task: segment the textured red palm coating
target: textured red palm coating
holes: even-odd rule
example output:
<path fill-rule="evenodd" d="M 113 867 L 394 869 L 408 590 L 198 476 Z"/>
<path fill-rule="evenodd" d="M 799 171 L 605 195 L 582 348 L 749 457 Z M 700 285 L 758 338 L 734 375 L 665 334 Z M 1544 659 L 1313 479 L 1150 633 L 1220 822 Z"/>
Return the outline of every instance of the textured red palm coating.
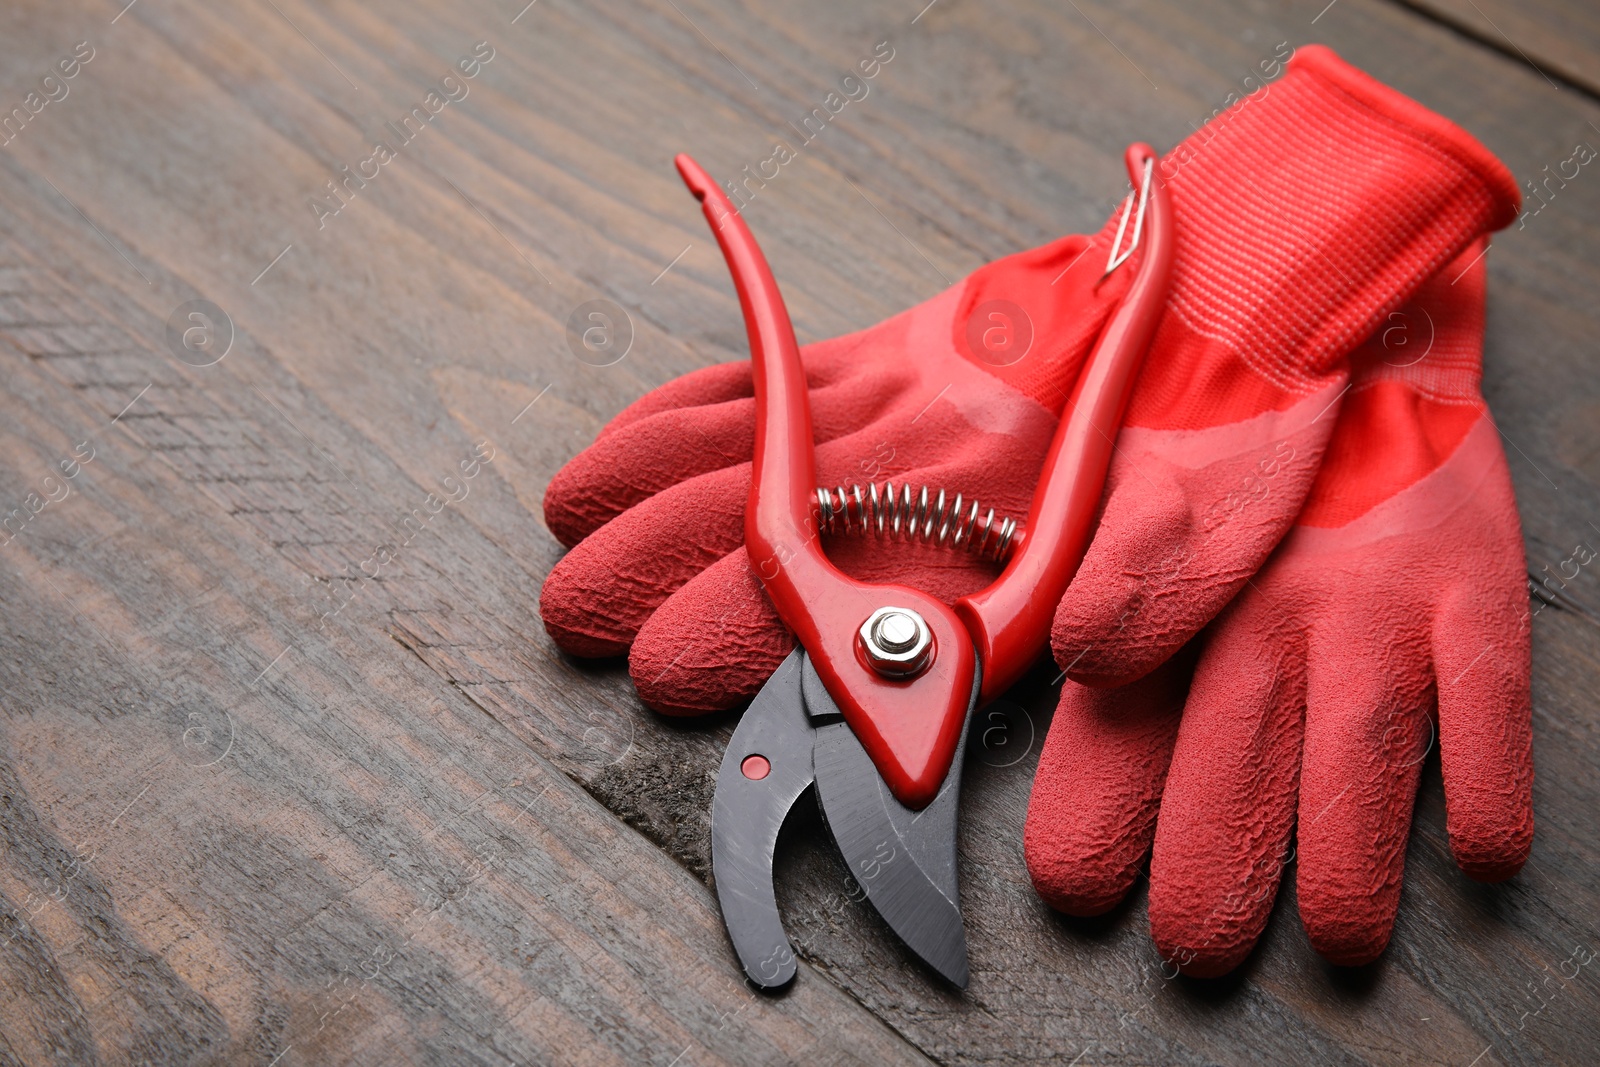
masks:
<path fill-rule="evenodd" d="M 674 161 L 687 186 L 700 201 L 729 265 L 749 332 L 756 400 L 753 478 L 745 531 L 748 554 L 779 614 L 809 654 L 823 682 L 895 797 L 916 811 L 932 801 L 952 763 L 969 703 L 975 660 L 971 640 L 952 610 L 925 593 L 898 585 L 868 585 L 841 574 L 822 553 L 812 506 L 816 478 L 808 389 L 793 329 L 780 293 L 753 235 L 714 181 L 686 154 Z M 871 612 L 889 604 L 920 612 L 933 633 L 936 649 L 933 666 L 911 681 L 891 681 L 876 674 L 856 656 L 856 632 Z"/>
<path fill-rule="evenodd" d="M 986 589 L 957 601 L 956 610 L 971 631 L 983 669 L 981 702 L 991 700 L 1014 684 L 1045 648 L 1056 606 L 1072 579 L 1088 547 L 1113 450 L 1114 441 L 1165 302 L 1174 244 L 1171 205 L 1163 182 L 1151 180 L 1140 263 L 1135 280 L 1100 337 L 1059 423 L 1026 524 L 1028 538 L 1014 553 L 1002 575 Z M 1128 147 L 1124 158 L 1135 189 L 1140 189 L 1147 166 L 1158 158 L 1151 147 L 1138 142 Z"/>

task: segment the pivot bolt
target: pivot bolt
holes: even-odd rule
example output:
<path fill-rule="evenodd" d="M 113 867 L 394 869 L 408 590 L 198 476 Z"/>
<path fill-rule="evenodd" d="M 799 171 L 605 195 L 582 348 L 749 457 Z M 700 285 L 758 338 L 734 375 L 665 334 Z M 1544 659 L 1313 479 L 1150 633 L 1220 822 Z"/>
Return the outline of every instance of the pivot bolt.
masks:
<path fill-rule="evenodd" d="M 934 646 L 931 632 L 924 619 L 912 609 L 889 606 L 874 611 L 863 624 L 858 635 L 862 650 L 870 666 L 882 676 L 900 678 L 910 677 L 922 671 L 931 660 Z"/>

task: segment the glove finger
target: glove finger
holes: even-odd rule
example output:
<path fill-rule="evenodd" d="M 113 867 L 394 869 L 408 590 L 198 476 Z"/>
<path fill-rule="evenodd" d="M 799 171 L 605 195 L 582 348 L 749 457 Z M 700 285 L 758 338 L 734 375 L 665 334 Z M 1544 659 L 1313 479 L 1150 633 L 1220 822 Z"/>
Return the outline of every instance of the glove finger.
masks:
<path fill-rule="evenodd" d="M 1266 925 L 1290 847 L 1302 740 L 1305 684 L 1303 632 L 1272 601 L 1253 589 L 1228 608 L 1205 638 L 1189 693 L 1161 803 L 1151 861 L 1149 908 L 1152 936 L 1161 954 L 1186 974 L 1209 978 L 1229 972 L 1247 956 Z"/>
<path fill-rule="evenodd" d="M 685 582 L 742 544 L 744 515 L 750 481 L 749 462 L 690 478 L 633 506 L 581 541 L 551 569 L 540 594 L 540 612 L 547 631 L 561 648 L 577 656 L 602 657 L 622 655 L 652 611 Z"/>
<path fill-rule="evenodd" d="M 618 413 L 599 432 L 598 439 L 660 413 L 673 410 L 720 404 L 739 399 L 753 397 L 753 372 L 748 360 L 707 366 L 685 374 L 651 390 Z"/>
<path fill-rule="evenodd" d="M 1495 558 L 1511 561 L 1502 574 L 1490 578 L 1492 588 L 1457 589 L 1447 598 L 1434 624 L 1433 648 L 1438 678 L 1439 730 L 1449 838 L 1458 866 L 1473 879 L 1489 882 L 1507 879 L 1519 871 L 1530 853 L 1533 830 L 1529 621 L 1523 573 L 1520 535 Z"/>
<path fill-rule="evenodd" d="M 754 446 L 755 402 L 748 394 L 749 373 L 746 364 L 743 395 L 721 401 L 667 408 L 635 419 L 620 429 L 613 426 L 559 470 L 546 490 L 544 505 L 546 526 L 570 548 L 605 523 L 645 499 L 699 474 L 751 462 Z M 904 387 L 905 372 L 864 370 L 852 376 L 839 376 L 834 368 L 822 368 L 834 374 L 830 379 L 813 374 L 810 392 L 814 440 L 819 445 L 862 430 L 882 414 L 884 407 Z M 711 384 L 735 387 L 739 384 L 728 376 Z"/>
<path fill-rule="evenodd" d="M 1313 947 L 1334 964 L 1353 966 L 1367 963 L 1379 956 L 1388 942 L 1399 902 L 1406 847 L 1422 761 L 1432 743 L 1433 685 L 1425 657 L 1426 641 L 1406 632 L 1406 620 L 1375 619 L 1364 605 L 1312 635 L 1297 836 L 1297 892 L 1300 917 Z"/>
<path fill-rule="evenodd" d="M 654 710 L 669 715 L 695 715 L 732 708 L 755 694 L 794 647 L 794 639 L 777 615 L 742 545 L 694 577 L 662 603 L 640 629 L 629 654 L 629 670 L 641 699 Z"/>
<path fill-rule="evenodd" d="M 1077 916 L 1101 915 L 1119 903 L 1133 886 L 1154 838 L 1157 813 L 1173 750 L 1194 657 L 1181 654 L 1144 678 L 1123 688 L 1094 689 L 1066 681 L 1035 774 L 1024 834 L 1024 857 L 1036 891 L 1053 908 Z"/>
<path fill-rule="evenodd" d="M 1107 493 L 1096 535 L 1055 616 L 1051 639 L 1057 662 L 1084 685 L 1114 685 L 1137 679 L 1173 654 L 1230 602 L 1291 526 L 1313 482 L 1336 417 L 1343 377 L 1284 412 L 1272 412 L 1241 423 L 1207 430 L 1157 431 L 1129 427 L 1121 432 L 1107 482 Z"/>
<path fill-rule="evenodd" d="M 544 495 L 545 524 L 561 542 L 570 548 L 636 504 L 679 483 L 702 474 L 749 462 L 753 453 L 754 401 L 747 398 L 717 404 L 668 410 L 645 417 L 621 429 L 609 431 L 571 459 L 553 477 Z"/>

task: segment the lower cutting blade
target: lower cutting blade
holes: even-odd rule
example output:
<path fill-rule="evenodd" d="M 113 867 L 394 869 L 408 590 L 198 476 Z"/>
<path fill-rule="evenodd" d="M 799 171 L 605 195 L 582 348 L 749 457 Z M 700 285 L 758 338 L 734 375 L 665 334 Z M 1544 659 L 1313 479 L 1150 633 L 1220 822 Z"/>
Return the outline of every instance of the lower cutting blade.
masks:
<path fill-rule="evenodd" d="M 797 799 L 813 781 L 813 745 L 816 733 L 807 717 L 801 691 L 802 650 L 797 648 L 780 666 L 752 702 L 732 736 L 717 778 L 712 814 L 712 861 L 716 892 L 726 927 L 745 974 L 759 987 L 772 990 L 789 982 L 796 974 L 796 961 L 777 909 L 773 879 L 774 853 L 779 830 Z"/>

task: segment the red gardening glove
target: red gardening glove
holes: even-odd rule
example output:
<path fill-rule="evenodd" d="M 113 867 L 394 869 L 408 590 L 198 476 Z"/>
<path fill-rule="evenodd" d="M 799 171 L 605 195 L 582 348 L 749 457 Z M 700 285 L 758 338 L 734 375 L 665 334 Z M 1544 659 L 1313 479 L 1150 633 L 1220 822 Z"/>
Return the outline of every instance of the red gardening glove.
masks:
<path fill-rule="evenodd" d="M 1302 50 L 1282 79 L 1208 124 L 1162 161 L 1178 227 L 1172 290 L 1113 461 L 1101 526 L 1056 619 L 1055 648 L 1075 676 L 1103 683 L 1141 676 L 1166 658 L 1222 608 L 1290 526 L 1314 477 L 1347 377 L 1345 355 L 1421 282 L 1485 228 L 1503 226 L 1516 214 L 1516 184 L 1500 164 L 1464 132 L 1315 47 Z M 646 397 L 553 481 L 546 499 L 547 522 L 569 544 L 605 523 L 552 571 L 541 601 L 547 628 L 562 646 L 581 655 L 616 654 L 635 638 L 629 667 L 645 701 L 663 710 L 694 711 L 731 706 L 753 693 L 793 645 L 740 551 L 752 418 L 746 368 L 699 371 Z M 983 268 L 952 292 L 864 334 L 811 348 L 821 476 L 827 484 L 854 481 L 884 448 L 913 457 L 914 477 L 1023 515 L 1050 429 L 1027 419 L 1028 432 L 976 433 L 963 407 L 988 408 L 1017 391 L 969 372 L 983 363 L 963 338 L 996 299 L 1022 304 L 1033 323 L 1034 349 L 1004 374 L 1010 383 L 1055 413 L 1102 321 L 1119 275 L 1094 292 L 1109 234 L 1052 285 L 1045 284 L 1086 245 L 1080 237 Z M 921 557 L 918 567 L 876 545 L 832 542 L 829 551 L 844 570 L 871 581 L 897 578 L 949 598 L 984 584 L 991 573 L 952 555 Z M 965 385 L 943 388 L 966 370 Z"/>
<path fill-rule="evenodd" d="M 642 698 L 657 710 L 685 715 L 729 707 L 753 695 L 793 646 L 744 554 L 744 515 L 750 487 L 754 406 L 750 364 L 712 366 L 667 383 L 628 407 L 552 480 L 545 497 L 546 525 L 573 550 L 549 574 L 540 598 L 544 625 L 561 647 L 580 656 L 610 656 L 632 649 L 629 665 Z M 1097 237 L 1075 235 L 987 265 L 943 294 L 867 330 L 802 348 L 809 383 L 819 481 L 830 487 L 884 481 L 941 489 L 1018 519 L 1026 515 L 1059 411 L 1102 326 L 1135 275 L 1142 252 L 1104 278 L 1114 225 Z M 951 601 L 993 582 L 998 566 L 965 552 L 847 537 L 830 539 L 829 555 L 844 572 L 866 582 L 904 582 Z"/>
<path fill-rule="evenodd" d="M 1284 865 L 1296 859 L 1299 912 L 1313 946 L 1335 964 L 1360 965 L 1380 955 L 1392 931 L 1420 766 L 1436 735 L 1440 746 L 1451 848 L 1461 868 L 1475 880 L 1498 881 L 1517 873 L 1528 855 L 1532 833 L 1529 615 L 1522 539 L 1504 454 L 1479 392 L 1485 280 L 1481 243 L 1429 282 L 1410 305 L 1356 354 L 1353 382 L 1323 466 L 1295 527 L 1259 574 L 1182 658 L 1122 691 L 1067 686 L 1041 756 L 1025 832 L 1025 856 L 1037 889 L 1056 908 L 1077 914 L 1102 913 L 1128 892 L 1154 839 L 1149 906 L 1153 936 L 1162 955 L 1193 976 L 1224 974 L 1244 960 L 1266 924 Z"/>

